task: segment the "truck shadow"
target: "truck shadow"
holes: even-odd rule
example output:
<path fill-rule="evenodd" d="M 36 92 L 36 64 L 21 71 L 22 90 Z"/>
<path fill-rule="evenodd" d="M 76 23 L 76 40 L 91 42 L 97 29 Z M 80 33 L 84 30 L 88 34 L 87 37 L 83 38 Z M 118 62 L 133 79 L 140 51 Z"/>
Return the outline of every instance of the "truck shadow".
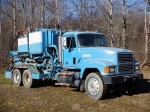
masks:
<path fill-rule="evenodd" d="M 138 82 L 137 89 L 135 93 L 132 95 L 144 94 L 145 93 L 149 93 L 150 95 L 150 79 L 142 79 L 144 80 L 139 80 Z M 107 94 L 105 99 L 111 99 L 123 96 L 124 95 L 125 95 L 127 94 L 123 94 L 120 90 L 115 90 L 117 91 L 109 91 Z M 46 82 L 38 82 L 36 86 L 36 88 L 40 87 L 53 86 L 58 87 L 62 87 L 60 86 L 55 86 L 54 82 L 48 81 Z M 78 88 L 71 86 L 72 89 L 69 91 L 80 92 Z M 132 96 L 131 94 L 130 96 Z"/>
<path fill-rule="evenodd" d="M 149 93 L 150 93 L 150 79 L 142 79 L 144 80 L 139 80 L 138 85 L 138 86 L 136 94 Z"/>
<path fill-rule="evenodd" d="M 145 93 L 149 93 L 150 95 L 150 79 L 142 79 L 144 80 L 139 80 L 138 82 L 137 89 L 135 93 L 133 95 L 143 94 Z M 125 95 L 127 94 L 123 94 L 120 90 L 115 90 L 117 91 L 109 91 L 107 94 L 105 99 L 112 99 L 123 96 L 124 95 Z M 74 87 L 70 87 L 74 89 L 70 90 L 71 91 L 78 92 L 80 91 L 76 88 Z M 128 95 L 128 96 L 132 96 L 132 95 Z"/>
<path fill-rule="evenodd" d="M 137 90 L 136 91 L 133 95 L 144 94 L 146 93 L 150 93 L 150 79 L 142 79 L 144 80 L 139 80 L 137 86 Z M 107 99 L 111 99 L 123 96 L 123 95 L 127 95 L 125 94 L 124 94 L 120 91 L 116 91 L 114 92 L 108 92 L 106 98 Z M 132 96 L 132 95 L 128 95 L 128 96 Z"/>

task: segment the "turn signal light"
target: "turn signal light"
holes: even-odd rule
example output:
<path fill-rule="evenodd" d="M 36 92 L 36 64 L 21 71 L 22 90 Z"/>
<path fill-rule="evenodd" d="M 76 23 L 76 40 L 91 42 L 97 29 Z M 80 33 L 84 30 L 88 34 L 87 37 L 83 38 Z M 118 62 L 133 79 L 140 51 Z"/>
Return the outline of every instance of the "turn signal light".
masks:
<path fill-rule="evenodd" d="M 104 69 L 104 73 L 109 73 L 109 67 L 105 67 Z"/>
<path fill-rule="evenodd" d="M 114 73 L 115 71 L 115 67 L 104 67 L 104 73 Z"/>

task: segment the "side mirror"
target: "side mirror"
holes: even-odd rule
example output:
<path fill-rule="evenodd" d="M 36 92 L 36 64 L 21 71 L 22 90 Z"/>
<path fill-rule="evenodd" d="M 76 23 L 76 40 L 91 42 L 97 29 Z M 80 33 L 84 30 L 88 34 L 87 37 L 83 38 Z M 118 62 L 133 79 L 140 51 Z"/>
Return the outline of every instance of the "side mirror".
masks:
<path fill-rule="evenodd" d="M 63 37 L 62 39 L 62 43 L 63 47 L 66 47 L 67 46 L 66 37 Z"/>

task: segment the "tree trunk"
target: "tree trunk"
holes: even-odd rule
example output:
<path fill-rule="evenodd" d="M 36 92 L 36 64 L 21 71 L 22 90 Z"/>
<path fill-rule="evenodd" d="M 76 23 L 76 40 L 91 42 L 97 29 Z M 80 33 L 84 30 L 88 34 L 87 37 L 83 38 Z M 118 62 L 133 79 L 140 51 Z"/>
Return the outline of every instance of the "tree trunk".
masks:
<path fill-rule="evenodd" d="M 23 12 L 22 18 L 23 18 L 22 24 L 22 28 L 26 27 L 26 7 L 25 0 L 22 0 L 22 4 Z"/>
<path fill-rule="evenodd" d="M 14 33 L 14 40 L 16 36 L 16 0 L 14 0 L 13 15 L 13 21 Z M 16 45 L 14 43 L 14 49 L 16 49 Z"/>
<path fill-rule="evenodd" d="M 30 0 L 30 26 L 29 24 L 31 31 L 33 28 L 33 17 L 34 11 L 33 4 L 33 0 Z"/>
<path fill-rule="evenodd" d="M 82 30 L 83 26 L 83 4 L 82 0 L 80 0 L 80 8 L 79 9 L 80 13 L 79 11 L 80 21 L 80 27 Z"/>
<path fill-rule="evenodd" d="M 2 67 L 2 42 L 1 29 L 1 22 L 2 18 L 1 17 L 1 12 L 0 15 L 0 67 Z M 1 0 L 0 1 L 0 10 L 2 10 Z"/>
<path fill-rule="evenodd" d="M 140 67 L 143 67 L 147 60 L 148 54 L 148 39 L 150 31 L 150 11 L 148 14 L 148 28 L 147 25 L 147 11 L 148 3 L 146 3 L 145 12 L 145 57 L 143 62 Z"/>
<path fill-rule="evenodd" d="M 43 27 L 44 19 L 44 10 L 45 4 L 44 0 L 41 0 L 41 22 L 40 26 Z"/>
<path fill-rule="evenodd" d="M 111 47 L 114 47 L 114 43 L 113 30 L 113 22 L 112 24 L 113 20 L 112 22 L 113 16 L 112 18 L 113 11 L 112 0 L 108 0 L 109 4 L 109 33 L 110 31 L 109 35 L 110 33 L 111 43 Z"/>
<path fill-rule="evenodd" d="M 123 48 L 126 48 L 126 41 L 125 43 L 126 35 L 126 7 L 125 0 L 122 0 L 122 5 L 123 13 L 122 17 L 123 15 L 123 25 L 122 38 L 122 44 Z"/>
<path fill-rule="evenodd" d="M 1 36 L 1 19 L 2 21 L 1 16 L 1 12 L 0 15 L 0 38 Z M 0 1 L 0 10 L 2 10 L 1 0 Z M 0 41 L 1 43 L 1 39 Z"/>
<path fill-rule="evenodd" d="M 57 30 L 58 18 L 58 2 L 59 1 L 55 0 L 55 27 Z"/>

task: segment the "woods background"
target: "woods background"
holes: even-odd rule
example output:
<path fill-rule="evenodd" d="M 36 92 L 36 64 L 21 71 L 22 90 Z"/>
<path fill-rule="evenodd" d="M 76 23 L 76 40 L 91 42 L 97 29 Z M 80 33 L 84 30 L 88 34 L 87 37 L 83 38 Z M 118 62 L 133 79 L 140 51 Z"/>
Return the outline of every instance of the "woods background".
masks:
<path fill-rule="evenodd" d="M 108 46 L 117 47 L 124 47 L 133 51 L 136 59 L 143 65 L 150 62 L 150 57 L 149 50 L 150 52 L 149 39 L 149 28 L 150 24 L 149 15 L 149 7 L 148 0 L 89 0 L 0 0 L 0 66 L 1 70 L 2 70 L 9 65 L 9 50 L 12 43 L 16 34 L 16 31 L 20 29 L 29 27 L 34 30 L 36 28 L 42 27 L 43 28 L 56 28 L 56 24 L 60 24 L 63 30 L 76 30 L 81 29 L 84 31 L 95 31 L 97 30 L 105 35 L 107 39 Z"/>

